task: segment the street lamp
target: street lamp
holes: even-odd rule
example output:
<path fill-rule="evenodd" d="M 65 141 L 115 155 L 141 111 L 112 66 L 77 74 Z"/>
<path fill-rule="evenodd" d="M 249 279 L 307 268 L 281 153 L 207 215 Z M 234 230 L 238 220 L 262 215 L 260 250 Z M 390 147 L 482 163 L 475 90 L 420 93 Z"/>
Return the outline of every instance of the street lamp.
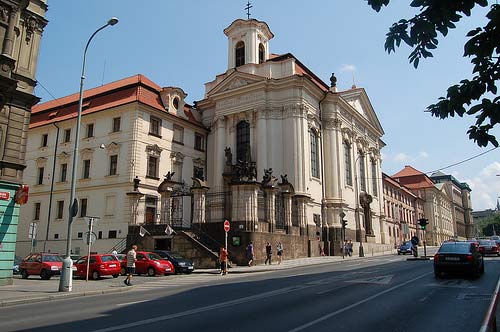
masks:
<path fill-rule="evenodd" d="M 76 181 L 76 165 L 78 161 L 79 135 L 79 131 L 81 123 L 81 118 L 83 99 L 83 89 L 85 77 L 85 73 L 86 53 L 90 43 L 94 36 L 100 31 L 109 26 L 112 26 L 118 23 L 118 19 L 116 17 L 112 17 L 107 23 L 95 31 L 88 40 L 83 53 L 83 61 L 79 95 L 79 101 L 75 140 L 73 152 L 73 157 L 70 200 L 67 237 L 65 259 L 64 257 L 59 286 L 59 292 L 72 292 L 72 261 L 70 257 L 71 251 L 72 227 L 73 217 L 78 213 L 78 202 L 76 198 L 75 179 Z"/>

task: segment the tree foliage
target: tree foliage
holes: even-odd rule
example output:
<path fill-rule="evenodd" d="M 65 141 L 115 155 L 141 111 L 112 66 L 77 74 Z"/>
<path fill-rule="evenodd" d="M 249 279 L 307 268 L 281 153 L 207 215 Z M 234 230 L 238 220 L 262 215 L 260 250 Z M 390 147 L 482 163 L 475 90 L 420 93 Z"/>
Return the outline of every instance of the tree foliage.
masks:
<path fill-rule="evenodd" d="M 438 102 L 427 107 L 427 111 L 436 117 L 443 119 L 452 116 L 475 116 L 475 123 L 468 128 L 467 135 L 478 145 L 483 147 L 491 144 L 498 148 L 498 141 L 490 131 L 500 122 L 500 97 L 496 96 L 497 92 L 497 85 L 500 75 L 500 5 L 492 4 L 486 16 L 487 24 L 483 27 L 478 27 L 468 32 L 463 56 L 469 58 L 473 66 L 473 76 L 472 80 L 464 79 L 448 88 L 446 97 L 440 97 Z M 409 61 L 417 68 L 421 58 L 433 57 L 432 51 L 438 47 L 438 34 L 445 38 L 450 29 L 454 29 L 459 21 L 466 16 L 470 16 L 474 8 L 488 6 L 488 0 L 413 0 L 409 6 L 420 8 L 420 12 L 412 18 L 400 20 L 392 25 L 386 35 L 385 49 L 388 53 L 395 52 L 395 48 L 400 46 L 402 41 L 413 49 L 409 56 Z M 384 6 L 388 6 L 391 0 L 366 0 L 371 7 L 378 12 Z"/>
<path fill-rule="evenodd" d="M 488 217 L 484 218 L 483 218 L 476 222 L 475 223 L 476 228 L 478 232 L 478 236 L 490 236 L 494 234 L 500 235 L 500 213 L 496 213 Z M 493 227 L 495 230 L 495 232 L 493 232 Z"/>

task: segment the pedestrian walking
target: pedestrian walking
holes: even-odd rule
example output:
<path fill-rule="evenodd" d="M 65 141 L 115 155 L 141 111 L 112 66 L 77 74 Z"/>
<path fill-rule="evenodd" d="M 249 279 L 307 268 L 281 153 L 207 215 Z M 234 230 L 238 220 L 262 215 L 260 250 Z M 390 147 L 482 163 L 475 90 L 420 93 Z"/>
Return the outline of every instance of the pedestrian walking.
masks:
<path fill-rule="evenodd" d="M 221 275 L 226 275 L 227 273 L 227 265 L 228 255 L 227 250 L 223 247 L 221 247 L 220 250 L 219 258 L 221 270 Z"/>
<path fill-rule="evenodd" d="M 279 265 L 282 261 L 283 257 L 283 246 L 281 242 L 278 242 L 277 247 L 278 263 Z"/>
<path fill-rule="evenodd" d="M 349 241 L 347 245 L 348 255 L 351 256 L 352 256 L 353 250 L 353 245 L 352 240 L 349 239 Z"/>
<path fill-rule="evenodd" d="M 246 254 L 248 261 L 248 266 L 252 266 L 252 265 L 254 258 L 254 251 L 253 242 L 251 241 L 246 248 Z"/>
<path fill-rule="evenodd" d="M 266 249 L 266 258 L 265 263 L 266 265 L 268 261 L 270 266 L 271 264 L 272 251 L 272 247 L 270 243 L 271 242 L 267 242 L 265 249 Z"/>
<path fill-rule="evenodd" d="M 135 262 L 137 261 L 136 254 L 137 246 L 133 245 L 127 254 L 127 271 L 126 269 L 127 276 L 125 280 L 124 281 L 125 285 L 130 286 L 132 286 L 131 282 L 132 276 L 135 272 Z"/>

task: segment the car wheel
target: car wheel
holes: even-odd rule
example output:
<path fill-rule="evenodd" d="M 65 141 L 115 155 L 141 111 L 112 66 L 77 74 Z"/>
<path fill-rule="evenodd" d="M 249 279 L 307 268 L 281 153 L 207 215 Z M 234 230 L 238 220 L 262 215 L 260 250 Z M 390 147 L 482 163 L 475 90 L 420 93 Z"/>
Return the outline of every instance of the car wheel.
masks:
<path fill-rule="evenodd" d="M 113 276 L 113 278 L 118 278 L 119 276 L 119 274 L 115 274 L 111 276 Z"/>
<path fill-rule="evenodd" d="M 123 266 L 120 270 L 120 273 L 123 277 L 126 273 L 126 270 Z"/>
<path fill-rule="evenodd" d="M 41 279 L 44 280 L 48 280 L 52 277 L 51 276 L 45 269 L 43 269 L 40 274 Z"/>
<path fill-rule="evenodd" d="M 92 279 L 94 280 L 98 280 L 100 277 L 100 275 L 98 271 L 96 270 L 95 269 L 92 273 Z"/>
<path fill-rule="evenodd" d="M 22 279 L 28 279 L 29 275 L 27 271 L 23 269 L 21 272 Z"/>
<path fill-rule="evenodd" d="M 149 267 L 147 271 L 147 275 L 151 277 L 154 277 L 156 275 L 155 270 L 153 267 Z"/>

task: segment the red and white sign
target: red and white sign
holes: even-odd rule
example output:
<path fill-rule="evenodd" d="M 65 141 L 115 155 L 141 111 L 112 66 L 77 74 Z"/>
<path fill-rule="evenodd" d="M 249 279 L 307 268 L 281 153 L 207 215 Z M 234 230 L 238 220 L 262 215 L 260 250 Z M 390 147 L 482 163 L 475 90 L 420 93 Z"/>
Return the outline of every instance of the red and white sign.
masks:
<path fill-rule="evenodd" d="M 25 185 L 21 185 L 17 191 L 16 192 L 14 198 L 16 204 L 23 205 L 27 203 L 28 202 L 29 192 L 29 186 Z"/>
<path fill-rule="evenodd" d="M 9 200 L 10 198 L 10 192 L 0 192 L 0 200 Z"/>
<path fill-rule="evenodd" d="M 230 222 L 227 220 L 225 220 L 224 223 L 224 230 L 226 233 L 229 232 L 230 228 Z"/>

